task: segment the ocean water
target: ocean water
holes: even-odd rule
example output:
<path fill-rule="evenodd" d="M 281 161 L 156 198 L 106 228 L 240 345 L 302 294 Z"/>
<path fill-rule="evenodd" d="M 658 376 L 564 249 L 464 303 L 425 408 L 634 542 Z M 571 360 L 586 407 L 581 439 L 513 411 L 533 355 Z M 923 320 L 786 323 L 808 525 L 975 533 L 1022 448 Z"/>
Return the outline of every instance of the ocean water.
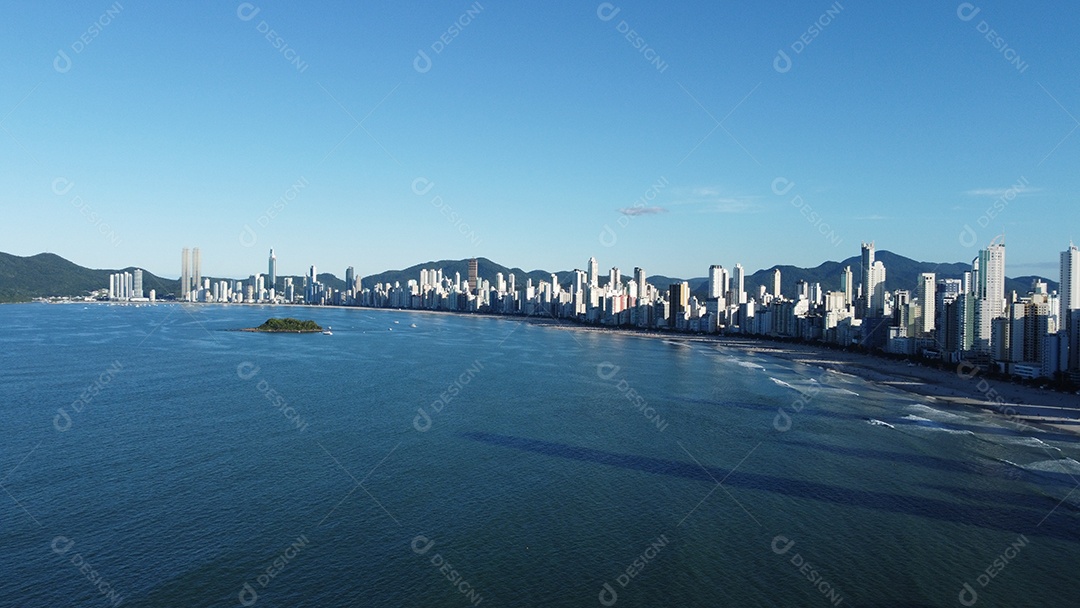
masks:
<path fill-rule="evenodd" d="M 847 375 L 698 342 L 565 330 L 509 319 L 374 310 L 160 305 L 0 305 L 0 605 L 9 606 L 771 606 L 1080 606 L 1076 567 L 1080 560 L 1080 442 L 1073 436 L 1018 427 L 994 413 L 951 408 Z M 258 324 L 270 316 L 299 316 L 333 328 L 333 335 L 267 335 L 229 331 Z"/>

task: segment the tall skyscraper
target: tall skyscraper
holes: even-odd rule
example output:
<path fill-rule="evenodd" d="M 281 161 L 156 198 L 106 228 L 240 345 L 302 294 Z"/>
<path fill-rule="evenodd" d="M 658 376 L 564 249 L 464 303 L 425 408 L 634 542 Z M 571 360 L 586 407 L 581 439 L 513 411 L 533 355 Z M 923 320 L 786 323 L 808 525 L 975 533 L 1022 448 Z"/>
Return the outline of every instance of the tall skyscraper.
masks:
<path fill-rule="evenodd" d="M 176 298 L 181 301 L 189 301 L 190 295 L 192 280 L 190 266 L 190 250 L 187 248 L 182 248 L 182 268 L 179 292 Z"/>
<path fill-rule="evenodd" d="M 478 276 L 478 262 L 476 258 L 469 259 L 468 268 L 468 287 L 469 293 L 475 294 L 477 292 Z"/>
<path fill-rule="evenodd" d="M 773 297 L 779 298 L 781 291 L 781 272 L 779 268 L 775 268 L 773 275 L 773 280 L 772 293 Z"/>
<path fill-rule="evenodd" d="M 1080 310 L 1080 249 L 1070 243 L 1070 247 L 1061 253 L 1060 260 L 1059 305 L 1059 327 L 1068 327 L 1068 316 L 1070 312 Z M 1074 315 L 1079 313 L 1073 312 Z"/>
<path fill-rule="evenodd" d="M 197 290 L 202 288 L 201 261 L 200 249 L 196 246 L 192 251 L 192 267 L 194 287 Z"/>
<path fill-rule="evenodd" d="M 938 347 L 947 350 L 950 332 L 955 330 L 953 323 L 957 320 L 949 315 L 949 309 L 957 299 L 962 296 L 967 297 L 963 290 L 963 279 L 942 279 L 937 282 L 935 290 L 935 334 Z"/>
<path fill-rule="evenodd" d="M 345 272 L 345 290 L 354 290 L 355 276 L 355 271 L 353 266 L 348 266 Z"/>
<path fill-rule="evenodd" d="M 708 280 L 709 278 L 708 289 L 708 296 L 710 300 L 715 300 L 723 297 L 723 294 L 720 276 L 723 269 L 721 265 L 711 265 L 709 269 Z"/>
<path fill-rule="evenodd" d="M 743 304 L 747 303 L 747 295 L 745 289 L 745 271 L 741 264 L 737 263 L 732 270 L 731 281 L 731 295 L 728 299 L 729 304 Z"/>
<path fill-rule="evenodd" d="M 609 274 L 609 288 L 615 292 L 621 292 L 621 270 L 617 267 L 611 267 Z"/>
<path fill-rule="evenodd" d="M 995 239 L 986 249 L 980 250 L 977 260 L 978 273 L 975 286 L 976 307 L 975 324 L 975 349 L 981 352 L 989 353 L 992 346 L 992 323 L 994 319 L 1004 316 L 1006 304 L 1004 289 L 1005 273 L 1005 245 Z"/>
<path fill-rule="evenodd" d="M 934 332 L 936 316 L 936 277 L 935 273 L 921 273 L 919 279 L 917 295 L 921 309 L 921 315 L 918 321 L 918 330 L 922 336 L 929 336 Z"/>
<path fill-rule="evenodd" d="M 643 302 L 647 297 L 647 291 L 646 274 L 644 269 L 640 267 L 635 267 L 634 274 L 637 290 L 636 296 L 639 302 Z"/>
<path fill-rule="evenodd" d="M 133 288 L 131 297 L 138 298 L 143 298 L 143 271 L 140 269 L 135 269 L 133 276 Z"/>
<path fill-rule="evenodd" d="M 863 242 L 861 251 L 862 255 L 862 270 L 863 317 L 879 315 L 884 311 L 883 292 L 883 287 L 879 288 L 884 282 L 884 266 L 879 262 L 875 261 L 875 247 L 874 242 L 867 243 Z"/>
<path fill-rule="evenodd" d="M 669 285 L 669 316 L 668 321 L 669 327 L 676 327 L 678 318 L 683 317 L 688 306 L 689 302 L 689 285 L 685 282 L 673 283 Z"/>
<path fill-rule="evenodd" d="M 276 286 L 277 276 L 277 260 L 273 249 L 271 248 L 269 253 L 268 266 L 268 276 L 269 288 L 272 289 Z"/>
<path fill-rule="evenodd" d="M 1074 371 L 1080 370 L 1080 250 L 1070 242 L 1070 247 L 1061 253 L 1059 293 L 1059 316 L 1058 327 L 1064 331 L 1064 338 L 1067 343 L 1068 356 L 1067 369 Z"/>
<path fill-rule="evenodd" d="M 854 301 L 853 298 L 854 289 L 853 284 L 853 274 L 850 266 L 846 266 L 841 275 L 841 290 L 844 295 L 844 303 L 846 307 L 850 307 Z"/>
<path fill-rule="evenodd" d="M 598 263 L 594 256 L 589 258 L 588 265 L 588 283 L 590 287 L 598 287 Z"/>

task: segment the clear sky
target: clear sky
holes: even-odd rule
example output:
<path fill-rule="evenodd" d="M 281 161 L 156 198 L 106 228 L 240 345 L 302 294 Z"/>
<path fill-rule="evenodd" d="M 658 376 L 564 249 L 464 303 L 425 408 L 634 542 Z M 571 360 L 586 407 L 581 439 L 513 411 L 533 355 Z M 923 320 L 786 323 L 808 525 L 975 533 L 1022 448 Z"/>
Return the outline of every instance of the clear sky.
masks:
<path fill-rule="evenodd" d="M 509 266 L 555 270 L 581 268 L 595 255 L 603 268 L 643 266 L 651 274 L 703 277 L 709 264 L 743 264 L 749 271 L 779 263 L 809 266 L 858 254 L 860 241 L 925 261 L 968 261 L 997 234 L 1006 231 L 1009 276 L 1037 273 L 1056 278 L 1058 253 L 1079 236 L 1080 152 L 1079 3 L 1057 2 L 1033 8 L 1013 2 L 612 2 L 480 3 L 200 1 L 172 3 L 30 1 L 7 11 L 0 30 L 0 206 L 4 227 L 0 250 L 24 256 L 48 250 L 91 268 L 138 266 L 166 276 L 179 276 L 181 247 L 200 246 L 205 275 L 242 277 L 266 270 L 267 250 L 275 247 L 281 274 L 303 273 L 310 264 L 341 276 L 349 264 L 365 275 L 435 259 L 484 256 Z M 1001 211 L 984 219 L 997 200 Z"/>

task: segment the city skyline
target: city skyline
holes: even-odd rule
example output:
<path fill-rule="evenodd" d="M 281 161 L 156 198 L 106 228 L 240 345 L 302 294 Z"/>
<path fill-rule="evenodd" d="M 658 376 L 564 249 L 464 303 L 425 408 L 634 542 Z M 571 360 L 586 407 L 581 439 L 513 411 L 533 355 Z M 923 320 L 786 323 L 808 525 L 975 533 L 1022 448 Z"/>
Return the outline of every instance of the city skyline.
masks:
<path fill-rule="evenodd" d="M 967 261 L 997 234 L 1008 233 L 1014 273 L 1052 275 L 1061 243 L 1078 240 L 1072 208 L 1080 190 L 1077 174 L 1080 85 L 1071 78 L 1068 5 L 1054 17 L 1002 2 L 869 9 L 837 2 L 782 11 L 708 5 L 660 7 L 637 2 L 551 7 L 493 7 L 477 3 L 419 11 L 390 5 L 369 14 L 345 3 L 320 10 L 205 3 L 146 11 L 119 3 L 70 9 L 35 5 L 13 17 L 13 32 L 0 46 L 12 60 L 0 70 L 9 86 L 0 96 L 0 173 L 10 185 L 0 203 L 12 229 L 4 250 L 23 256 L 49 251 L 100 269 L 136 262 L 156 274 L 172 267 L 172 249 L 196 242 L 222 275 L 239 276 L 262 261 L 271 243 L 289 260 L 301 251 L 328 268 L 355 266 L 362 275 L 398 266 L 400 260 L 484 257 L 523 267 L 572 268 L 597 251 L 622 269 L 648 257 L 655 273 L 696 277 L 716 259 L 740 258 L 747 269 L 778 263 L 810 267 L 870 235 L 884 249 L 931 260 Z M 660 251 L 654 244 L 667 239 L 696 246 Z M 214 93 L 193 99 L 195 89 Z"/>
<path fill-rule="evenodd" d="M 534 316 L 604 326 L 710 334 L 749 335 L 829 343 L 956 364 L 975 360 L 980 368 L 1025 379 L 1043 378 L 1060 382 L 1080 380 L 1080 251 L 1072 242 L 1059 258 L 1059 289 L 1050 289 L 1047 280 L 1034 279 L 1026 290 L 1006 292 L 1006 244 L 1000 236 L 978 252 L 960 278 L 938 277 L 937 268 L 919 271 L 914 290 L 886 288 L 887 267 L 876 255 L 875 242 L 862 242 L 859 261 L 861 280 L 856 287 L 851 264 L 835 269 L 828 283 L 798 279 L 793 289 L 784 294 L 781 268 L 774 268 L 755 290 L 747 290 L 742 265 L 736 262 L 730 275 L 722 265 L 710 265 L 702 298 L 683 279 L 649 282 L 645 269 L 637 265 L 624 283 L 622 269 L 613 265 L 603 283 L 595 255 L 569 277 L 525 277 L 518 285 L 515 272 L 480 275 L 478 258 L 467 259 L 465 272 L 420 266 L 415 278 L 370 282 L 368 288 L 352 266 L 346 268 L 343 290 L 321 282 L 315 264 L 302 279 L 302 294 L 296 290 L 293 277 L 284 277 L 280 293 L 275 282 L 266 280 L 276 273 L 276 254 L 270 249 L 267 276 L 260 272 L 244 280 L 208 278 L 190 282 L 189 261 L 199 273 L 199 250 L 182 249 L 181 291 L 168 297 L 179 301 L 228 304 L 295 304 L 430 310 Z M 109 301 L 143 301 L 141 270 L 109 275 Z"/>

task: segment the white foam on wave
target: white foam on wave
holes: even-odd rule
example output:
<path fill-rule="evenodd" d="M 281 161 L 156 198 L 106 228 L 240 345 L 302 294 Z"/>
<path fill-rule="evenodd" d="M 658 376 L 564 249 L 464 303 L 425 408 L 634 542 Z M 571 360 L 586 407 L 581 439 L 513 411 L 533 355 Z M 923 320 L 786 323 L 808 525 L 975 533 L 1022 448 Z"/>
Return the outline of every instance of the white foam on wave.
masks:
<path fill-rule="evenodd" d="M 933 422 L 932 420 L 912 414 L 908 414 L 901 418 L 904 420 L 908 420 L 918 422 Z"/>
<path fill-rule="evenodd" d="M 1062 459 L 1040 461 L 1023 466 L 1023 468 L 1030 470 L 1043 472 L 1058 473 L 1073 475 L 1080 475 L 1080 463 L 1071 458 L 1064 458 Z"/>
<path fill-rule="evenodd" d="M 1051 445 L 1036 437 L 1015 437 L 1011 438 L 1005 438 L 1004 441 L 1011 444 L 1043 449 L 1051 449 L 1060 452 L 1061 449 Z"/>
<path fill-rule="evenodd" d="M 926 416 L 934 416 L 931 420 L 939 421 L 948 420 L 964 420 L 968 419 L 963 416 L 937 409 L 921 404 L 911 404 L 907 406 L 907 410 L 917 412 Z"/>
<path fill-rule="evenodd" d="M 871 425 L 876 426 L 882 426 L 887 427 L 892 429 L 896 428 L 892 424 L 876 419 L 868 419 L 866 422 Z"/>
<path fill-rule="evenodd" d="M 738 361 L 738 365 L 748 368 L 755 369 L 765 369 L 764 367 L 755 363 L 747 361 Z"/>
<path fill-rule="evenodd" d="M 778 385 L 795 390 L 795 387 L 790 384 L 789 383 L 770 376 L 770 380 L 771 380 Z"/>
<path fill-rule="evenodd" d="M 951 434 L 960 435 L 966 435 L 975 436 L 974 432 L 970 430 L 963 430 L 932 426 L 926 426 L 924 427 L 918 427 L 928 430 L 938 432 L 943 432 Z"/>

